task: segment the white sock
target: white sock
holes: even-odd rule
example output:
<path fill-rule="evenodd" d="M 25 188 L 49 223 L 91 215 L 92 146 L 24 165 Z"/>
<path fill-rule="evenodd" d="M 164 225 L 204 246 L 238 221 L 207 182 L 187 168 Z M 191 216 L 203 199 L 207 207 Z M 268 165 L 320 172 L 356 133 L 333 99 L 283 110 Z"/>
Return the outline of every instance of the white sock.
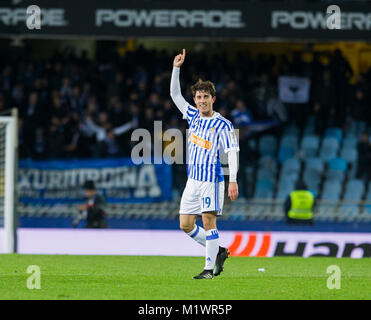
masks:
<path fill-rule="evenodd" d="M 203 246 L 205 247 L 206 245 L 206 237 L 205 230 L 201 227 L 195 224 L 194 228 L 191 232 L 187 233 L 187 234 L 197 242 Z"/>
<path fill-rule="evenodd" d="M 206 231 L 206 254 L 205 269 L 209 270 L 213 270 L 215 265 L 216 259 L 219 249 L 219 237 L 218 230 L 216 229 L 211 229 Z"/>

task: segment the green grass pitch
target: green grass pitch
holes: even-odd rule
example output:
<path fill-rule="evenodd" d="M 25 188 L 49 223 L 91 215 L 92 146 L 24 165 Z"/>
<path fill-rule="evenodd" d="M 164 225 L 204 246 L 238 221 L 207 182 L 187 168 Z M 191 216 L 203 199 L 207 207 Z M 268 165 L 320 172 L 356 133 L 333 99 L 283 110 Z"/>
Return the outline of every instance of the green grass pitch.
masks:
<path fill-rule="evenodd" d="M 225 272 L 211 280 L 195 280 L 191 278 L 202 270 L 205 258 L 199 257 L 131 256 L 83 256 L 61 255 L 15 255 L 0 255 L 0 300 L 33 299 L 63 300 L 68 299 L 101 299 L 148 300 L 154 299 L 165 300 L 207 300 L 294 299 L 371 299 L 371 259 L 329 258 L 307 258 L 285 257 L 264 258 L 246 257 L 230 257 L 225 264 Z M 341 289 L 328 289 L 327 284 L 329 276 L 326 269 L 331 265 L 337 265 L 341 271 Z M 32 275 L 26 272 L 29 265 L 36 265 L 40 267 L 41 274 L 40 279 L 41 289 L 27 289 L 27 278 Z M 257 270 L 264 267 L 264 273 Z"/>

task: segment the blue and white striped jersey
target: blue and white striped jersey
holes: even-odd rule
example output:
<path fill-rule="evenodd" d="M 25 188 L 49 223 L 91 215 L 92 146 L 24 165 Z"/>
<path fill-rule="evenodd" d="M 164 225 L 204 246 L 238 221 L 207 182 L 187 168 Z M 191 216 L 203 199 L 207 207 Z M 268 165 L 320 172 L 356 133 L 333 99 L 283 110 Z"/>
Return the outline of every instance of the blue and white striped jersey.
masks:
<path fill-rule="evenodd" d="M 201 117 L 198 109 L 188 105 L 186 112 L 186 117 L 189 124 L 188 137 L 187 142 L 188 146 L 187 173 L 189 178 L 200 181 L 218 182 L 224 180 L 220 157 L 220 146 L 225 153 L 232 150 L 239 151 L 239 147 L 232 123 L 215 111 L 212 117 Z"/>

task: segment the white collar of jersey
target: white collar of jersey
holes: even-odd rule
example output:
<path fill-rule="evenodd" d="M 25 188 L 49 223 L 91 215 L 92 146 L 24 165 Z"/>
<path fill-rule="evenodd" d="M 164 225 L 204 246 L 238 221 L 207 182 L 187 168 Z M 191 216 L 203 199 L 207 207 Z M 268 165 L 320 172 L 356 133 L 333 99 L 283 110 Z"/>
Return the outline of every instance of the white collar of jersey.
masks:
<path fill-rule="evenodd" d="M 201 115 L 200 113 L 200 118 L 203 119 L 211 119 L 215 118 L 220 115 L 218 112 L 214 111 L 213 115 L 211 117 L 201 116 Z"/>

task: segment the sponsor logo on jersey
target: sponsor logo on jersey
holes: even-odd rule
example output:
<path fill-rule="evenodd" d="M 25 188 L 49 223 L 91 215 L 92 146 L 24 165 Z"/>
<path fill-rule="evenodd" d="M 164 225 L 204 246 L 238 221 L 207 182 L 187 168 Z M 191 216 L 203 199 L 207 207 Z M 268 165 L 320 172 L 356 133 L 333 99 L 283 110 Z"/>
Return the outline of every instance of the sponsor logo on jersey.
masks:
<path fill-rule="evenodd" d="M 203 139 L 199 137 L 192 133 L 190 136 L 190 139 L 194 144 L 198 145 L 198 146 L 208 150 L 211 149 L 212 145 L 213 144 L 209 141 Z"/>

